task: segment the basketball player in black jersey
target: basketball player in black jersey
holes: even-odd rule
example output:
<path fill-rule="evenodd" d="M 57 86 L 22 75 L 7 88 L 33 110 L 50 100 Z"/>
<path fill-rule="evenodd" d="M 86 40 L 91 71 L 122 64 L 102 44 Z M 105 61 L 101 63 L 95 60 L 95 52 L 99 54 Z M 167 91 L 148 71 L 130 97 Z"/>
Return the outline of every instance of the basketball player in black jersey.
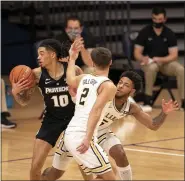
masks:
<path fill-rule="evenodd" d="M 30 180 L 41 180 L 41 170 L 47 157 L 49 152 L 55 145 L 60 135 L 66 128 L 73 115 L 74 111 L 74 104 L 72 100 L 69 92 L 69 88 L 66 82 L 66 75 L 67 63 L 62 63 L 58 61 L 62 56 L 62 46 L 58 40 L 52 39 L 44 39 L 40 44 L 38 48 L 38 62 L 41 67 L 33 69 L 38 87 L 39 87 L 44 98 L 45 109 L 42 124 L 40 129 L 36 135 L 36 137 L 34 145 L 32 163 L 30 173 Z M 29 82 L 21 80 L 12 84 L 12 92 L 17 102 L 22 105 L 27 105 L 31 97 L 34 88 L 27 90 L 28 88 Z M 81 69 L 77 66 L 76 71 L 78 74 L 82 73 Z"/>

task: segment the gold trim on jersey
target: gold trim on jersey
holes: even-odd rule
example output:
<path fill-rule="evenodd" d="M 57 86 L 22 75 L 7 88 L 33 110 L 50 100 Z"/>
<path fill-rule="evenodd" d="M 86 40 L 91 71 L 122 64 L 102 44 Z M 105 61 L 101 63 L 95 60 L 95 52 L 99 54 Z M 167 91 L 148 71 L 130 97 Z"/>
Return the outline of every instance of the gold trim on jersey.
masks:
<path fill-rule="evenodd" d="M 123 113 L 121 114 L 126 115 L 124 114 L 128 115 L 129 113 L 130 103 L 128 101 L 130 100 L 128 100 L 125 102 L 120 110 L 120 111 L 116 108 L 115 101 L 115 97 L 113 100 L 113 106 L 115 110 L 119 113 Z"/>
<path fill-rule="evenodd" d="M 91 169 L 88 168 L 83 165 L 80 165 L 81 168 L 86 174 L 91 173 Z"/>
<path fill-rule="evenodd" d="M 109 169 L 111 169 L 111 165 L 109 161 L 108 164 L 104 159 L 102 155 L 101 154 L 101 153 L 93 142 L 91 142 L 90 145 L 92 150 L 96 156 L 100 163 L 100 166 L 92 169 L 90 170 L 94 173 L 102 173 L 108 170 Z"/>
<path fill-rule="evenodd" d="M 59 144 L 58 143 L 57 148 L 55 152 L 55 153 L 61 155 L 65 153 L 67 156 L 68 157 L 73 157 L 68 150 L 67 150 L 63 148 L 64 144 L 64 138 L 65 132 L 66 131 L 62 132 L 61 138 Z"/>
<path fill-rule="evenodd" d="M 97 143 L 99 144 L 104 140 L 106 139 L 106 134 L 108 133 L 106 133 L 102 134 L 102 135 L 98 137 L 98 139 Z"/>
<path fill-rule="evenodd" d="M 55 152 L 59 153 L 60 152 L 64 152 L 65 153 L 69 151 L 63 149 L 64 143 L 64 136 L 65 132 L 62 132 L 61 137 L 61 138 L 58 145 L 57 144 L 57 148 Z"/>

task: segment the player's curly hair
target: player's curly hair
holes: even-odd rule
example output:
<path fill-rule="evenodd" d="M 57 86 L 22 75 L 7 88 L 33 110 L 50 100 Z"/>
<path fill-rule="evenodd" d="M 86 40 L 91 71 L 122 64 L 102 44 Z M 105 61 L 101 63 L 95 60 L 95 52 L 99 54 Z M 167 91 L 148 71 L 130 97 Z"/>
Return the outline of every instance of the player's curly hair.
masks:
<path fill-rule="evenodd" d="M 143 84 L 142 77 L 137 73 L 133 71 L 129 71 L 131 70 L 127 71 L 126 71 L 121 74 L 120 79 L 123 77 L 125 77 L 129 78 L 132 82 L 134 86 L 134 89 L 136 89 L 136 94 L 139 92 L 141 92 L 143 88 Z"/>
<path fill-rule="evenodd" d="M 58 59 L 67 57 L 68 55 L 69 57 L 69 53 L 68 52 L 70 47 L 70 43 L 66 42 L 67 43 L 59 43 L 61 42 L 55 39 L 45 39 L 43 40 L 39 43 L 38 48 L 40 47 L 44 47 L 49 50 L 51 50 L 55 52 Z"/>

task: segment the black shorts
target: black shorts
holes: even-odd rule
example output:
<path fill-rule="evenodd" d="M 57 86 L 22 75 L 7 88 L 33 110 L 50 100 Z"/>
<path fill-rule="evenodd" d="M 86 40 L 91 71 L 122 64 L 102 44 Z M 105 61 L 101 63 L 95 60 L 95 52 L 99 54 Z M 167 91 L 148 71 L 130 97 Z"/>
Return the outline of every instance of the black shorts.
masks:
<path fill-rule="evenodd" d="M 54 122 L 54 119 L 53 122 L 51 122 L 52 120 L 50 122 L 46 122 L 45 117 L 42 123 L 41 127 L 36 136 L 37 139 L 40 139 L 45 141 L 52 145 L 52 147 L 54 147 L 57 141 L 60 136 L 60 135 L 67 127 L 68 123 L 70 120 L 66 122 L 66 119 L 65 122 L 62 120 L 58 120 Z"/>

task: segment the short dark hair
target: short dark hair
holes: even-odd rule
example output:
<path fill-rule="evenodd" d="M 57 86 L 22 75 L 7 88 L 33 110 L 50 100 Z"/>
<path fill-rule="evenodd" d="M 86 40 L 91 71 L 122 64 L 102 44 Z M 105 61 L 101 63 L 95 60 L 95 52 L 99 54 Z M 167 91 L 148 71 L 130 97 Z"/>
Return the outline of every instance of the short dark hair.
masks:
<path fill-rule="evenodd" d="M 64 43 L 63 44 L 59 43 L 61 42 L 55 39 L 45 39 L 43 40 L 39 43 L 38 48 L 40 47 L 44 47 L 48 50 L 51 50 L 55 52 L 58 59 L 61 58 L 65 57 L 65 55 L 64 55 L 67 50 L 66 51 L 66 47 Z"/>
<path fill-rule="evenodd" d="M 79 21 L 81 27 L 82 25 L 83 27 L 83 23 L 81 19 L 77 16 L 71 16 L 67 18 L 64 25 L 66 26 L 64 27 L 67 27 L 68 21 L 72 20 L 75 21 Z"/>
<path fill-rule="evenodd" d="M 139 74 L 133 71 L 126 71 L 122 73 L 120 77 L 121 80 L 122 77 L 126 77 L 129 78 L 132 82 L 134 86 L 134 89 L 136 89 L 136 94 L 141 91 L 142 91 L 143 87 L 142 78 Z"/>
<path fill-rule="evenodd" d="M 92 60 L 96 66 L 100 68 L 100 69 L 104 69 L 104 68 L 108 67 L 112 59 L 112 55 L 110 50 L 106 48 L 102 47 L 96 47 L 98 48 L 94 48 L 91 53 L 91 56 Z"/>
<path fill-rule="evenodd" d="M 158 15 L 159 14 L 163 14 L 165 18 L 166 16 L 166 12 L 165 8 L 161 7 L 154 7 L 152 10 L 152 14 Z"/>

